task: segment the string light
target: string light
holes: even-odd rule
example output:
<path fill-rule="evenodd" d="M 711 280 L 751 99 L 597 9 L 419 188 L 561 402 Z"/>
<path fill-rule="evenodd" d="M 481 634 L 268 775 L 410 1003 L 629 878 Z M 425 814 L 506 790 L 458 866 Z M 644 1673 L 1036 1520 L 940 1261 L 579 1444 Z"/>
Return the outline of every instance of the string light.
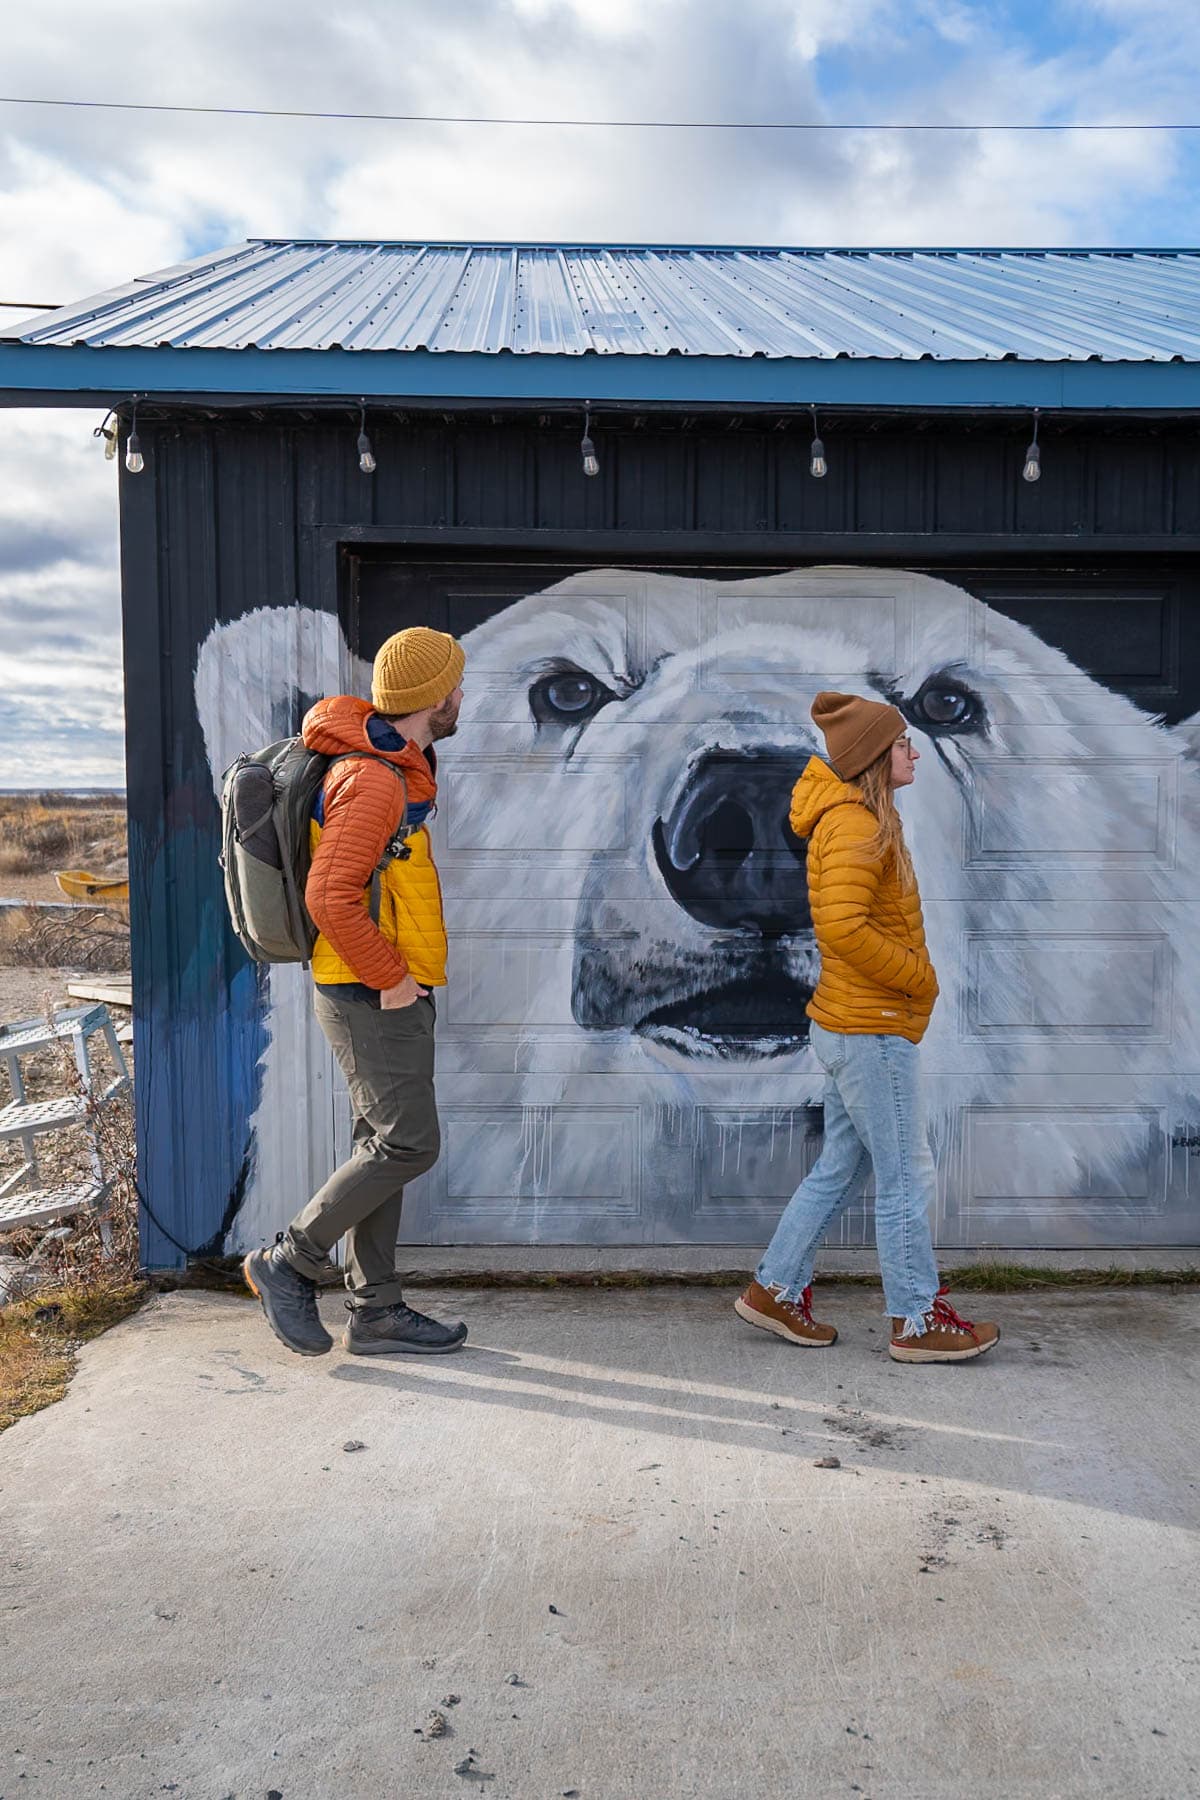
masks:
<path fill-rule="evenodd" d="M 365 399 L 360 404 L 360 430 L 357 441 L 358 465 L 361 473 L 368 475 L 375 473 L 377 465 L 369 437 L 366 430 L 365 409 Z"/>
<path fill-rule="evenodd" d="M 1024 481 L 1032 485 L 1042 478 L 1042 452 L 1039 434 L 1042 408 L 1033 408 L 1032 413 L 1032 436 L 1025 449 L 1021 473 Z M 137 425 L 141 395 L 130 398 L 130 428 L 123 461 L 128 474 L 141 474 L 146 465 Z M 829 466 L 825 444 L 820 434 L 818 408 L 813 404 L 809 407 L 814 433 L 810 446 L 809 470 L 812 478 L 821 479 L 827 477 Z M 591 406 L 587 402 L 580 446 L 582 472 L 586 478 L 596 478 L 600 472 L 600 463 L 592 433 Z M 119 451 L 120 409 L 108 411 L 101 423 L 93 429 L 93 438 L 103 441 L 105 460 L 114 460 Z M 359 469 L 363 475 L 376 473 L 377 462 L 366 426 L 366 402 L 360 399 L 360 427 L 356 444 Z"/>
<path fill-rule="evenodd" d="M 132 402 L 131 426 L 126 448 L 125 463 L 126 470 L 133 475 L 143 472 L 145 463 L 137 430 L 137 399 Z"/>
<path fill-rule="evenodd" d="M 1033 415 L 1033 436 L 1025 452 L 1022 474 L 1024 481 L 1031 483 L 1037 482 L 1041 476 L 1041 454 L 1038 438 L 1038 430 L 1040 409 L 1035 408 Z"/>
<path fill-rule="evenodd" d="M 599 474 L 600 466 L 593 441 L 590 434 L 591 425 L 590 416 L 590 408 L 585 413 L 585 427 L 580 446 L 583 474 L 591 479 Z"/>
<path fill-rule="evenodd" d="M 815 405 L 810 408 L 812 417 L 814 434 L 810 449 L 810 474 L 815 478 L 824 478 L 828 471 L 828 466 L 824 444 L 820 436 L 816 409 Z"/>
<path fill-rule="evenodd" d="M 100 425 L 93 430 L 93 437 L 104 441 L 104 456 L 107 461 L 113 461 L 117 455 L 118 443 L 118 433 L 115 413 L 109 411 Z"/>

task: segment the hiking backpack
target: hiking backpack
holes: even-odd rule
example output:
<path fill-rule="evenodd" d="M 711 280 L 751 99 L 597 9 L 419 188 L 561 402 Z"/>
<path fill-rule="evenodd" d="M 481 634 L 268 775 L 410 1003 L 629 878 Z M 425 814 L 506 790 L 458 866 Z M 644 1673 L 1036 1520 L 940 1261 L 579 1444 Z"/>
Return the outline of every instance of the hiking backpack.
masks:
<path fill-rule="evenodd" d="M 373 923 L 379 924 L 381 872 L 394 860 L 407 860 L 408 796 L 404 773 L 385 757 L 365 752 L 347 752 L 331 758 L 308 749 L 298 735 L 239 757 L 223 774 L 220 803 L 225 894 L 234 932 L 252 959 L 259 963 L 308 963 L 319 931 L 305 908 L 304 893 L 311 863 L 310 829 L 316 796 L 329 769 L 337 762 L 353 759 L 378 761 L 388 767 L 401 783 L 403 802 L 399 823 L 371 877 L 369 911 Z"/>

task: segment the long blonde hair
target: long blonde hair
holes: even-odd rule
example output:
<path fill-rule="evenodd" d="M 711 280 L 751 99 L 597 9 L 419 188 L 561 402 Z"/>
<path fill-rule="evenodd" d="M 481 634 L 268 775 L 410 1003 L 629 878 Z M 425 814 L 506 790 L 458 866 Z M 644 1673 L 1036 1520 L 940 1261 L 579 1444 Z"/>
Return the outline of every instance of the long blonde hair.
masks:
<path fill-rule="evenodd" d="M 879 822 L 876 835 L 864 848 L 866 853 L 883 864 L 894 869 L 902 891 L 911 891 L 916 884 L 911 857 L 904 839 L 902 820 L 895 804 L 892 777 L 892 745 L 849 784 L 861 790 L 865 804 Z"/>

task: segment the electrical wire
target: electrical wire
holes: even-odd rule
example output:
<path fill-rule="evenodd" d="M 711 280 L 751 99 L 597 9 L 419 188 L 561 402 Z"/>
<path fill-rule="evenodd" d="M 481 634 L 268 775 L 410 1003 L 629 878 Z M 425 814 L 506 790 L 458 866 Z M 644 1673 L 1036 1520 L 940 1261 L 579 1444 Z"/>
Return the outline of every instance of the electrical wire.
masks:
<path fill-rule="evenodd" d="M 0 105 L 232 117 L 479 126 L 710 131 L 829 132 L 1035 132 L 1200 132 L 1200 122 L 960 122 L 756 121 L 547 118 L 338 111 L 64 99 L 41 97 L 0 96 Z"/>

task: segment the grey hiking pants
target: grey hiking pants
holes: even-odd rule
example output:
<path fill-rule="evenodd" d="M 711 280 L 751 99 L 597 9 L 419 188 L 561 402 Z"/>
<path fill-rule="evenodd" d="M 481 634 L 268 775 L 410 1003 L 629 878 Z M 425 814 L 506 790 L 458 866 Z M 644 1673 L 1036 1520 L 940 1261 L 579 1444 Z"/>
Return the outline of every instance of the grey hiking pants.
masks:
<path fill-rule="evenodd" d="M 404 1186 L 437 1162 L 440 1140 L 434 1090 L 434 1031 L 436 1011 L 432 994 L 402 1009 L 384 1010 L 317 992 L 313 1010 L 345 1075 L 352 1103 L 354 1150 L 295 1218 L 284 1237 L 281 1251 L 292 1267 L 313 1280 L 328 1272 L 328 1254 L 340 1238 L 346 1237 L 345 1280 L 355 1305 L 388 1305 L 403 1298 L 395 1264 Z"/>

